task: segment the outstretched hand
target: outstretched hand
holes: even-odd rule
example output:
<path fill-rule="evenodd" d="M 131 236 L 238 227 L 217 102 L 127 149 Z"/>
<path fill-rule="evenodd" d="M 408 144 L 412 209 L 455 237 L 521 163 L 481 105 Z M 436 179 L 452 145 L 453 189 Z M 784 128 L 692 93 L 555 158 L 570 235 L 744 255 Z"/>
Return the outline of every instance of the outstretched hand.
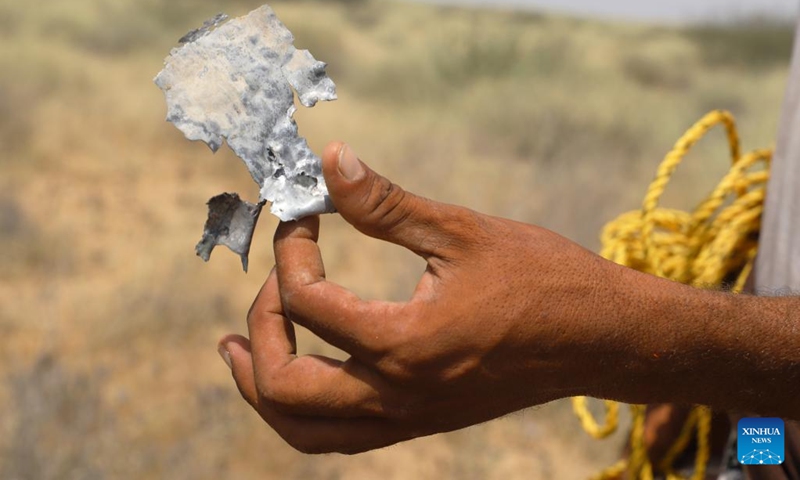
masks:
<path fill-rule="evenodd" d="M 319 217 L 279 224 L 274 241 L 276 264 L 248 314 L 249 339 L 231 334 L 220 342 L 220 349 L 245 400 L 292 446 L 303 452 L 362 452 L 412 438 L 461 428 L 547 401 L 575 394 L 604 394 L 603 387 L 618 381 L 607 375 L 609 364 L 637 357 L 636 346 L 627 342 L 636 326 L 619 306 L 637 302 L 624 297 L 623 276 L 639 274 L 612 264 L 556 234 L 534 226 L 479 214 L 468 209 L 439 203 L 410 194 L 366 167 L 347 145 L 330 144 L 323 155 L 323 171 L 333 203 L 344 219 L 364 234 L 406 247 L 425 259 L 428 264 L 410 301 L 403 303 L 365 301 L 343 287 L 327 281 L 318 245 Z M 306 327 L 327 342 L 351 355 L 344 362 L 315 355 L 297 356 L 293 322 Z M 638 280 L 647 284 L 649 277 L 642 275 Z"/>

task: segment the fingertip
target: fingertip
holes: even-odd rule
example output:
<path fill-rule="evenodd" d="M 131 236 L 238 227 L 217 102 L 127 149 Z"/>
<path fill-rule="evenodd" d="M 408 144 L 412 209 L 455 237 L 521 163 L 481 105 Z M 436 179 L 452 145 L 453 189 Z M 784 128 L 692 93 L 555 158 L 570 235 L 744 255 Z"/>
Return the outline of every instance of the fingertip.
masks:
<path fill-rule="evenodd" d="M 362 162 L 352 148 L 345 142 L 338 141 L 329 143 L 323 154 L 322 161 L 322 166 L 323 174 L 334 204 L 337 196 L 345 195 L 349 188 L 356 186 L 361 184 L 363 179 L 369 175 L 370 171 L 368 167 Z"/>
<path fill-rule="evenodd" d="M 219 339 L 218 345 L 222 346 L 230 343 L 234 343 L 248 349 L 249 351 L 249 340 L 245 337 L 241 335 L 237 334 L 228 334 Z"/>
<path fill-rule="evenodd" d="M 356 183 L 363 179 L 367 172 L 366 168 L 357 155 L 350 146 L 344 145 L 339 153 L 338 172 L 349 183 Z"/>
<path fill-rule="evenodd" d="M 226 345 L 219 344 L 217 349 L 220 356 L 223 360 L 227 367 L 232 370 L 232 363 L 231 359 L 230 354 Z"/>
<path fill-rule="evenodd" d="M 226 363 L 230 362 L 231 372 L 238 389 L 243 397 L 252 407 L 257 409 L 258 405 L 258 398 L 255 381 L 250 342 L 248 339 L 240 335 L 231 334 L 224 337 L 218 342 L 218 350 Z"/>
<path fill-rule="evenodd" d="M 250 355 L 250 341 L 246 338 L 240 335 L 234 334 L 229 334 L 220 339 L 217 346 L 218 352 L 229 368 L 233 369 L 234 365 L 244 355 Z"/>
<path fill-rule="evenodd" d="M 339 141 L 335 141 L 328 144 L 323 152 L 322 161 L 322 167 L 323 175 L 330 191 L 332 186 L 335 191 L 339 183 L 343 180 L 338 169 L 339 159 L 342 151 L 346 146 L 345 142 Z"/>
<path fill-rule="evenodd" d="M 333 141 L 328 144 L 324 149 L 322 158 L 323 166 L 327 166 L 331 167 L 335 171 L 337 166 L 340 155 L 342 150 L 345 146 L 345 142 L 339 141 Z"/>
<path fill-rule="evenodd" d="M 276 243 L 287 238 L 302 238 L 317 241 L 319 233 L 319 228 L 320 220 L 318 215 L 313 215 L 289 222 L 280 222 L 274 234 L 274 242 Z"/>

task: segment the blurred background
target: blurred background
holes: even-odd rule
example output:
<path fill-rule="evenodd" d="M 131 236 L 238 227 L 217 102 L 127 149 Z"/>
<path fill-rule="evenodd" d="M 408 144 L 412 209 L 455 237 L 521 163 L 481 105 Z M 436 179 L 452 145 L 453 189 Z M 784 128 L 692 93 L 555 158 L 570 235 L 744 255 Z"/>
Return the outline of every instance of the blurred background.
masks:
<path fill-rule="evenodd" d="M 467 430 L 426 438 L 360 456 L 303 456 L 289 449 L 243 402 L 216 351 L 216 340 L 227 332 L 245 333 L 245 313 L 273 263 L 270 243 L 276 220 L 265 213 L 256 232 L 249 273 L 245 275 L 236 256 L 220 248 L 207 265 L 193 255 L 206 216 L 206 200 L 221 191 L 236 191 L 254 201 L 258 191 L 241 162 L 225 149 L 214 156 L 204 145 L 188 141 L 165 120 L 164 95 L 151 82 L 179 37 L 221 10 L 236 17 L 260 5 L 259 0 L 0 0 L 0 479 L 342 479 L 493 478 L 516 479 L 583 478 L 618 457 L 624 435 L 599 443 L 587 439 L 563 400 Z M 272 1 L 273 8 L 296 36 L 297 44 L 327 62 L 341 99 L 297 112 L 300 129 L 317 152 L 333 139 L 347 140 L 367 163 L 413 192 L 493 214 L 546 226 L 596 251 L 600 227 L 619 213 L 636 208 L 659 161 L 682 132 L 709 109 L 728 108 L 738 117 L 745 149 L 773 145 L 792 45 L 794 2 L 707 2 L 632 2 L 560 1 L 557 13 L 546 9 L 553 1 L 505 3 L 448 1 L 448 5 L 375 0 Z M 334 215 L 323 218 L 321 245 L 330 278 L 368 298 L 407 299 L 424 264 L 403 250 L 363 237 Z M 690 155 L 667 194 L 668 204 L 688 209 L 705 194 L 728 167 L 723 133 L 715 132 Z M 307 332 L 299 332 L 300 351 L 339 355 Z"/>

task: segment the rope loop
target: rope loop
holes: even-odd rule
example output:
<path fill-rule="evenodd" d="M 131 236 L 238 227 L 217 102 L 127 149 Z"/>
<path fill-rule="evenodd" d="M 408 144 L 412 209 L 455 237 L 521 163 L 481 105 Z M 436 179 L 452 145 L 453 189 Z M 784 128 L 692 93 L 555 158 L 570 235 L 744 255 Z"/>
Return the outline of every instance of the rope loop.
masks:
<path fill-rule="evenodd" d="M 625 213 L 607 224 L 601 233 L 601 256 L 619 264 L 696 287 L 710 289 L 726 289 L 738 294 L 742 291 L 755 261 L 772 150 L 764 149 L 741 155 L 739 136 L 734 118 L 728 111 L 716 110 L 707 114 L 684 133 L 660 164 L 654 179 L 648 188 L 640 210 Z M 677 168 L 692 148 L 711 130 L 720 124 L 726 133 L 731 161 L 730 168 L 709 195 L 691 212 L 660 207 L 661 199 Z M 674 462 L 687 447 L 695 434 L 697 448 L 691 480 L 704 479 L 710 455 L 709 441 L 712 413 L 707 406 L 694 406 L 691 411 L 678 437 L 657 466 L 668 480 L 685 480 L 673 467 Z M 631 405 L 632 424 L 629 441 L 630 451 L 627 459 L 618 462 L 594 476 L 593 480 L 620 479 L 625 473 L 627 479 L 652 480 L 654 473 L 644 442 L 646 405 Z M 574 397 L 573 409 L 585 431 L 594 438 L 605 438 L 617 430 L 619 406 L 616 402 L 605 400 L 606 419 L 601 426 L 588 410 L 586 397 Z"/>

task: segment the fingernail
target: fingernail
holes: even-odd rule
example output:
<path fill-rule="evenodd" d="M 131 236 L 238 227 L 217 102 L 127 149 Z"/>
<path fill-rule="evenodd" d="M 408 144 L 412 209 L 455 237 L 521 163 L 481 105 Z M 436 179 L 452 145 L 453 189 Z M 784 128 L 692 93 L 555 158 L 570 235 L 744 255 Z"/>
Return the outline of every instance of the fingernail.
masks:
<path fill-rule="evenodd" d="M 225 346 L 226 345 L 220 344 L 218 347 L 218 352 L 221 357 L 230 370 L 231 368 L 232 370 L 232 364 L 230 356 L 230 354 Z"/>
<path fill-rule="evenodd" d="M 356 155 L 350 147 L 346 144 L 340 149 L 338 167 L 339 171 L 347 180 L 352 181 L 358 180 L 364 174 L 364 168 Z"/>

